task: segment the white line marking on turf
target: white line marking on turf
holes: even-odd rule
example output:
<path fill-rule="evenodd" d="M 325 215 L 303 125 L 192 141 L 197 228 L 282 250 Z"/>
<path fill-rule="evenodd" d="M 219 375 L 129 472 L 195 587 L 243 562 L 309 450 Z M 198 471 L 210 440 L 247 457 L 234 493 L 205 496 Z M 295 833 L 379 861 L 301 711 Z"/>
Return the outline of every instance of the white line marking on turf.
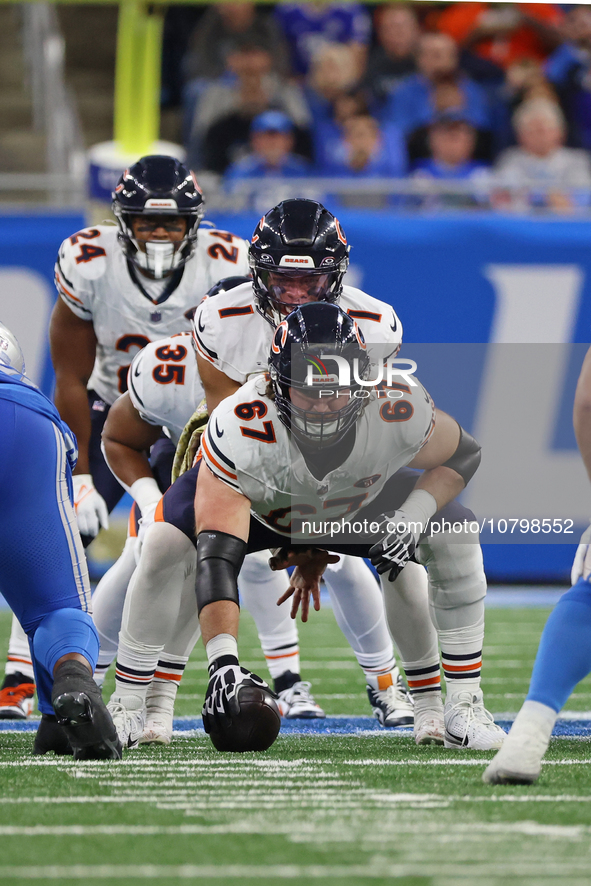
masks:
<path fill-rule="evenodd" d="M 268 878 L 298 880 L 303 883 L 308 879 L 326 879 L 377 878 L 391 880 L 413 877 L 435 878 L 438 884 L 443 877 L 474 881 L 491 876 L 490 865 L 477 862 L 473 864 L 417 863 L 392 863 L 379 859 L 363 865 L 202 865 L 132 865 L 10 866 L 0 867 L 0 879 L 8 882 L 12 879 L 41 879 L 90 881 L 116 879 L 120 881 L 169 878 L 184 879 L 263 879 Z M 496 862 L 494 868 L 495 882 L 500 882 L 502 877 L 557 878 L 563 880 L 573 873 L 587 874 L 588 860 L 577 862 Z"/>

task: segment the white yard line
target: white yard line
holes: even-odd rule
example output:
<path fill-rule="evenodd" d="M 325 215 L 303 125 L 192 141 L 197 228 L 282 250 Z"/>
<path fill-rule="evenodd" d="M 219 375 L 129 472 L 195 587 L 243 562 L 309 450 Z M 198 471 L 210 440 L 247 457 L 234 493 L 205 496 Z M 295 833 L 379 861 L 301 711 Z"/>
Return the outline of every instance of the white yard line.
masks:
<path fill-rule="evenodd" d="M 434 886 L 448 879 L 473 882 L 482 879 L 487 883 L 501 882 L 501 878 L 520 877 L 541 881 L 555 878 L 563 881 L 574 874 L 587 875 L 588 861 L 572 862 L 495 862 L 493 872 L 489 864 L 477 862 L 473 864 L 426 863 L 419 861 L 412 863 L 401 863 L 378 859 L 362 865 L 192 865 L 102 865 L 7 866 L 0 867 L 0 879 L 6 882 L 13 880 L 63 880 L 78 879 L 82 881 L 113 880 L 179 879 L 183 880 L 240 879 L 281 879 L 305 881 L 309 879 L 322 880 L 330 879 L 347 880 L 354 878 L 382 878 L 394 880 L 412 877 L 434 878 Z"/>

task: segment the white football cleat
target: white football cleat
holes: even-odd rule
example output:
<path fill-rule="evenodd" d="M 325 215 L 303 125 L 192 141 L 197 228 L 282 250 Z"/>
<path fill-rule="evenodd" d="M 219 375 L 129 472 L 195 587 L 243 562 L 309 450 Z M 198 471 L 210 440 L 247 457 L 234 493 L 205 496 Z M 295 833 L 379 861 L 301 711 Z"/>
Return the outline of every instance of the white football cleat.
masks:
<path fill-rule="evenodd" d="M 139 744 L 157 744 L 166 746 L 171 744 L 173 732 L 173 721 L 172 716 L 161 712 L 148 712 L 146 716 L 146 720 L 142 736 L 139 740 Z"/>
<path fill-rule="evenodd" d="M 143 734 L 145 719 L 145 711 L 142 701 L 138 696 L 130 695 L 121 696 L 113 694 L 107 706 L 110 713 L 123 749 L 132 749 L 136 748 Z"/>
<path fill-rule="evenodd" d="M 428 703 L 421 704 L 420 696 L 415 699 L 414 716 L 414 736 L 416 745 L 443 745 L 445 735 L 444 712 L 443 703 L 441 697 L 435 699 L 431 698 Z"/>
<path fill-rule="evenodd" d="M 375 689 L 368 684 L 366 688 L 373 715 L 384 728 L 391 728 L 412 725 L 414 721 L 414 704 L 397 667 L 392 673 L 394 679 L 391 685 L 384 689 Z"/>
<path fill-rule="evenodd" d="M 306 681 L 298 681 L 289 688 L 278 693 L 277 705 L 281 716 L 288 719 L 294 719 L 298 718 L 309 719 L 325 718 L 326 715 L 322 708 L 316 703 L 310 691 L 311 687 L 311 683 Z"/>
<path fill-rule="evenodd" d="M 548 747 L 553 727 L 557 716 L 554 711 L 546 706 L 536 702 L 527 701 L 519 712 L 507 737 L 501 748 L 486 769 L 482 777 L 483 782 L 490 784 L 533 784 L 541 773 L 542 761 Z"/>
<path fill-rule="evenodd" d="M 447 695 L 444 711 L 445 730 L 444 745 L 446 749 L 461 749 L 465 748 L 481 750 L 495 750 L 501 747 L 506 737 L 506 733 L 495 724 L 493 716 L 488 712 L 484 706 L 482 689 L 476 691 L 466 690 Z"/>

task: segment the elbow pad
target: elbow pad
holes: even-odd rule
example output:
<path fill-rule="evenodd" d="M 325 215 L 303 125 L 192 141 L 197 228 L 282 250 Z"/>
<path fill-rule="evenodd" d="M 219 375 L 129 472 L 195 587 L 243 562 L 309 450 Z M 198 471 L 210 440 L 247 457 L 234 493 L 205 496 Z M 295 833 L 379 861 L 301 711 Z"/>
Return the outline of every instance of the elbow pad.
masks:
<path fill-rule="evenodd" d="M 247 548 L 247 543 L 235 536 L 220 531 L 206 530 L 199 533 L 197 540 L 197 556 L 196 591 L 198 614 L 207 605 L 214 602 L 229 600 L 239 605 L 237 579 L 245 557 Z"/>
<path fill-rule="evenodd" d="M 481 460 L 481 448 L 479 443 L 468 433 L 460 426 L 460 439 L 456 451 L 442 466 L 450 468 L 457 472 L 461 476 L 466 486 L 478 468 Z"/>

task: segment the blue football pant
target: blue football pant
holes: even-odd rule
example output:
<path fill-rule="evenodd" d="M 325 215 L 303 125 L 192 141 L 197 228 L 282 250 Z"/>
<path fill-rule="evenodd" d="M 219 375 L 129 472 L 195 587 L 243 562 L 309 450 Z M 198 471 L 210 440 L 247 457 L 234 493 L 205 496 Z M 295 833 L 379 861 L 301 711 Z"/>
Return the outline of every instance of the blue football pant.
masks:
<path fill-rule="evenodd" d="M 549 617 L 543 630 L 534 666 L 527 700 L 539 702 L 558 712 L 562 709 L 578 683 L 591 672 L 591 583 L 581 577 L 578 582 L 562 596 Z"/>
<path fill-rule="evenodd" d="M 0 590 L 28 635 L 35 671 L 40 711 L 52 714 L 51 691 L 55 663 L 63 655 L 73 652 L 82 654 L 94 669 L 98 652 L 98 636 L 90 615 L 90 590 L 86 562 L 71 501 L 71 476 L 62 435 L 50 419 L 18 404 L 0 399 L 0 500 L 2 504 L 0 515 Z"/>

